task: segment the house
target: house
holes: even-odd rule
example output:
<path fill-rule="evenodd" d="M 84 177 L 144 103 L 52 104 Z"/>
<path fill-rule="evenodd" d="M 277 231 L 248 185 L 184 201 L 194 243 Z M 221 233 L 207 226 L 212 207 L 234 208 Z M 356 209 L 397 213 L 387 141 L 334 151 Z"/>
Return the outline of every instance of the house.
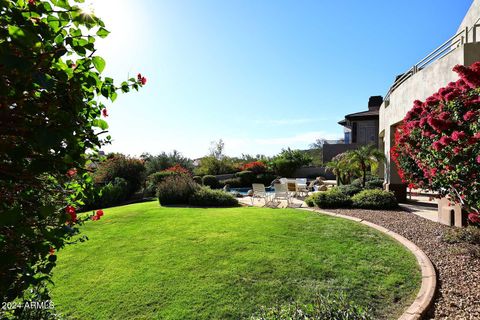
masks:
<path fill-rule="evenodd" d="M 380 174 L 384 179 L 385 189 L 394 192 L 399 201 L 406 201 L 406 186 L 401 180 L 397 172 L 396 167 L 390 156 L 390 150 L 393 144 L 395 131 L 407 113 L 412 107 L 415 100 L 424 100 L 442 87 L 446 86 L 450 82 L 455 81 L 459 78 L 452 70 L 455 65 L 469 65 L 480 60 L 480 38 L 477 34 L 480 26 L 480 0 L 474 0 L 470 8 L 453 37 L 448 40 L 421 60 L 395 79 L 382 104 L 379 111 L 379 146 L 384 152 L 386 160 Z"/>
<path fill-rule="evenodd" d="M 382 96 L 373 96 L 369 98 L 368 106 L 368 110 L 346 115 L 344 120 L 337 122 L 344 127 L 344 139 L 343 143 L 336 143 L 332 144 L 326 143 L 323 146 L 323 162 L 325 163 L 331 160 L 335 156 L 346 151 L 358 148 L 359 146 L 371 144 L 378 145 L 379 119 L 379 109 L 383 102 Z"/>

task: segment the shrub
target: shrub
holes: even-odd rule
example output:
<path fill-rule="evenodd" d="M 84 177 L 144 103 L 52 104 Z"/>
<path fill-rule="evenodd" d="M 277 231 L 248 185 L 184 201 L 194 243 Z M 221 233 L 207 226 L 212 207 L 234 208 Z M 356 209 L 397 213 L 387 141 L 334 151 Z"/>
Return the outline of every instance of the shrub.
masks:
<path fill-rule="evenodd" d="M 228 179 L 220 181 L 220 184 L 224 186 L 228 184 L 231 187 L 235 188 L 239 188 L 249 186 L 243 184 L 241 178 L 232 178 Z"/>
<path fill-rule="evenodd" d="M 190 171 L 187 169 L 178 164 L 175 164 L 175 165 L 164 170 L 166 172 L 172 172 L 180 174 L 190 174 Z"/>
<path fill-rule="evenodd" d="M 251 171 L 242 171 L 235 174 L 235 177 L 240 178 L 241 182 L 243 186 L 251 186 L 251 184 L 255 181 L 256 175 Z"/>
<path fill-rule="evenodd" d="M 343 193 L 350 197 L 362 191 L 362 189 L 361 185 L 355 184 L 351 183 L 353 184 L 346 185 L 342 185 L 337 188 Z"/>
<path fill-rule="evenodd" d="M 387 191 L 375 189 L 369 190 L 364 190 L 357 194 L 352 197 L 353 206 L 357 208 L 370 209 L 395 209 L 398 205 L 397 201 L 393 193 Z"/>
<path fill-rule="evenodd" d="M 108 114 L 106 105 L 110 106 L 120 92 L 125 92 L 142 87 L 147 80 L 140 75 L 129 79 L 121 84 L 102 74 L 106 62 L 99 56 L 94 44 L 108 35 L 105 25 L 96 15 L 80 15 L 78 4 L 71 1 L 32 1 L 0 1 L 0 151 L 0 301 L 5 304 L 14 300 L 16 305 L 22 305 L 21 298 L 26 302 L 49 300 L 47 286 L 56 263 L 56 252 L 67 245 L 84 241 L 78 226 L 91 219 L 89 215 L 76 216 L 76 209 L 84 203 L 85 189 L 91 185 L 87 165 L 98 160 L 98 151 L 112 139 L 104 133 L 109 129 L 105 118 Z M 7 313 L 18 319 L 26 308 L 17 308 L 8 311 L 0 310 L 0 319 Z M 31 319 L 47 319 L 46 310 L 32 310 Z"/>
<path fill-rule="evenodd" d="M 323 208 L 346 208 L 351 206 L 352 202 L 351 198 L 343 193 L 337 188 L 333 188 L 329 190 L 321 192 L 314 193 L 313 197 L 313 201 L 318 207 Z"/>
<path fill-rule="evenodd" d="M 193 176 L 193 180 L 197 183 L 201 185 L 202 183 L 202 177 L 200 176 Z"/>
<path fill-rule="evenodd" d="M 251 317 L 250 320 L 281 320 L 285 319 L 298 320 L 323 320 L 327 319 L 344 320 L 374 320 L 372 313 L 368 308 L 364 308 L 347 299 L 345 295 L 341 294 L 331 294 L 323 295 L 317 294 L 313 301 L 307 304 L 294 303 L 282 305 L 266 309 L 264 307 L 258 314 Z"/>
<path fill-rule="evenodd" d="M 376 178 L 366 182 L 365 188 L 368 189 L 383 189 L 383 186 L 384 180 L 379 178 Z"/>
<path fill-rule="evenodd" d="M 145 186 L 144 195 L 147 196 L 152 196 L 156 194 L 156 189 L 159 183 L 163 181 L 168 177 L 170 177 L 178 174 L 176 172 L 168 171 L 162 171 L 151 174 L 147 177 Z"/>
<path fill-rule="evenodd" d="M 462 243 L 462 242 L 476 245 L 480 245 L 480 228 L 475 226 L 468 226 L 465 228 L 451 228 L 444 232 L 442 236 L 442 241 L 449 243 Z"/>
<path fill-rule="evenodd" d="M 142 186 L 144 179 L 144 173 L 145 169 L 143 163 L 140 159 L 131 158 L 121 154 L 112 154 L 107 157 L 107 159 L 99 164 L 97 169 L 94 174 L 94 179 L 96 183 L 105 184 L 111 182 L 118 177 L 125 179 L 128 185 L 128 196 L 132 195 Z"/>
<path fill-rule="evenodd" d="M 241 170 L 246 171 L 250 171 L 256 174 L 258 174 L 262 173 L 266 171 L 266 167 L 264 163 L 260 161 L 255 161 L 244 164 L 241 168 Z"/>
<path fill-rule="evenodd" d="M 157 189 L 157 196 L 161 205 L 184 204 L 188 204 L 190 196 L 201 187 L 201 186 L 194 182 L 192 178 L 187 175 L 173 175 L 165 178 L 165 180 L 158 184 Z"/>
<path fill-rule="evenodd" d="M 442 195 L 447 195 L 456 203 L 460 203 L 469 213 L 469 219 L 473 222 L 480 222 L 480 217 L 477 210 L 480 209 L 480 181 L 478 173 L 480 172 L 480 128 L 479 124 L 480 111 L 480 62 L 476 62 L 472 66 L 468 67 L 457 65 L 453 69 L 461 78 L 455 82 L 449 83 L 447 87 L 441 88 L 434 94 L 424 101 L 415 101 L 412 108 L 406 115 L 395 134 L 395 144 L 391 151 L 392 158 L 396 163 L 399 175 L 405 183 L 438 192 Z"/>
<path fill-rule="evenodd" d="M 121 203 L 127 199 L 129 190 L 128 189 L 128 184 L 126 180 L 121 178 L 116 177 L 114 181 L 101 188 L 100 193 L 100 197 L 99 201 L 95 207 L 96 208 L 109 207 L 117 205 Z"/>
<path fill-rule="evenodd" d="M 203 186 L 192 194 L 189 199 L 189 204 L 193 206 L 208 207 L 228 207 L 237 206 L 238 202 L 236 198 L 231 194 L 220 190 L 213 190 L 208 187 Z"/>
<path fill-rule="evenodd" d="M 315 205 L 314 197 L 316 193 L 315 193 L 311 195 L 306 197 L 304 200 L 308 207 L 314 207 Z"/>
<path fill-rule="evenodd" d="M 204 175 L 202 179 L 202 183 L 204 186 L 208 186 L 212 188 L 218 188 L 220 185 L 218 180 L 215 176 L 211 175 Z"/>

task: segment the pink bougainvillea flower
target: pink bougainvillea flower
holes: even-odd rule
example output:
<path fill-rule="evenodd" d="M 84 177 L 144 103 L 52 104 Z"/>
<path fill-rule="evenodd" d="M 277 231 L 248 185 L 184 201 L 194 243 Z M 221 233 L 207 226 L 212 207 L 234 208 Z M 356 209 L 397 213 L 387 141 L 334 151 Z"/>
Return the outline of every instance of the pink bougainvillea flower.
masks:
<path fill-rule="evenodd" d="M 103 209 L 102 211 L 101 209 L 96 211 L 96 216 L 100 217 L 104 215 Z"/>
<path fill-rule="evenodd" d="M 479 163 L 480 163 L 480 156 L 479 154 L 476 158 L 476 162 Z"/>
<path fill-rule="evenodd" d="M 453 71 L 457 73 L 466 84 L 471 88 L 476 88 L 480 86 L 480 78 L 479 73 L 475 71 L 470 68 L 460 65 L 456 65 L 453 69 Z"/>
<path fill-rule="evenodd" d="M 443 149 L 443 144 L 439 141 L 435 141 L 432 145 L 433 149 L 437 151 L 441 151 L 439 150 Z"/>
<path fill-rule="evenodd" d="M 108 117 L 108 112 L 106 108 L 105 108 L 103 109 L 102 110 L 102 114 L 104 117 Z"/>
<path fill-rule="evenodd" d="M 67 175 L 70 177 L 72 177 L 76 175 L 77 174 L 77 170 L 75 168 L 71 168 L 73 169 L 70 169 L 67 171 Z"/>
<path fill-rule="evenodd" d="M 480 218 L 478 213 L 472 212 L 473 213 L 469 213 L 468 218 L 471 222 L 476 223 L 480 223 Z"/>
<path fill-rule="evenodd" d="M 440 140 L 439 141 L 442 145 L 447 146 L 452 142 L 452 138 L 451 138 L 448 136 L 442 136 Z"/>
<path fill-rule="evenodd" d="M 466 112 L 463 117 L 464 120 L 466 121 L 470 121 L 474 119 L 476 115 L 476 112 L 471 110 L 467 112 Z"/>
<path fill-rule="evenodd" d="M 461 131 L 454 131 L 452 134 L 451 138 L 453 141 L 457 141 L 465 139 L 467 135 L 466 136 L 465 132 Z"/>
<path fill-rule="evenodd" d="M 78 221 L 77 220 L 76 210 L 73 206 L 69 205 L 68 205 L 65 210 L 66 210 L 66 213 L 70 215 L 70 220 L 74 222 Z"/>

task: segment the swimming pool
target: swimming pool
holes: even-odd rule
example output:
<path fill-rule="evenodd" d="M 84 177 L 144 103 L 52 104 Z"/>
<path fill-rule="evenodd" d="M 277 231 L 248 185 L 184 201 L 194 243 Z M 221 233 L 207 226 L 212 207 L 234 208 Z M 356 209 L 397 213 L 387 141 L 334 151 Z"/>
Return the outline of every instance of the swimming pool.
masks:
<path fill-rule="evenodd" d="M 233 193 L 238 193 L 243 195 L 247 195 L 249 190 L 252 190 L 252 188 L 230 188 L 230 192 Z M 266 187 L 265 189 L 267 193 L 273 193 L 274 191 L 273 187 Z"/>

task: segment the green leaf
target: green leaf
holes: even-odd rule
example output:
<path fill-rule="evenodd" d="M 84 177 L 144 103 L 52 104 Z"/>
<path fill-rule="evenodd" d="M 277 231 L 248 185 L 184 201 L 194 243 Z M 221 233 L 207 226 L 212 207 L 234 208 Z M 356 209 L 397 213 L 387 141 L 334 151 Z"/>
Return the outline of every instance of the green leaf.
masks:
<path fill-rule="evenodd" d="M 63 43 L 64 39 L 63 33 L 62 35 L 61 33 L 57 35 L 54 40 L 56 44 L 58 44 Z"/>
<path fill-rule="evenodd" d="M 106 63 L 104 59 L 98 56 L 96 56 L 92 58 L 92 61 L 95 67 L 100 73 L 104 70 Z"/>
<path fill-rule="evenodd" d="M 108 128 L 108 123 L 102 119 L 95 119 L 93 122 L 94 126 L 99 128 L 103 130 L 109 129 Z"/>
<path fill-rule="evenodd" d="M 105 29 L 106 28 L 101 27 L 97 32 L 98 33 L 96 33 L 99 37 L 104 38 L 108 36 L 110 32 Z"/>
<path fill-rule="evenodd" d="M 112 93 L 111 91 L 110 98 L 113 103 L 116 99 L 118 95 L 114 90 Z"/>

